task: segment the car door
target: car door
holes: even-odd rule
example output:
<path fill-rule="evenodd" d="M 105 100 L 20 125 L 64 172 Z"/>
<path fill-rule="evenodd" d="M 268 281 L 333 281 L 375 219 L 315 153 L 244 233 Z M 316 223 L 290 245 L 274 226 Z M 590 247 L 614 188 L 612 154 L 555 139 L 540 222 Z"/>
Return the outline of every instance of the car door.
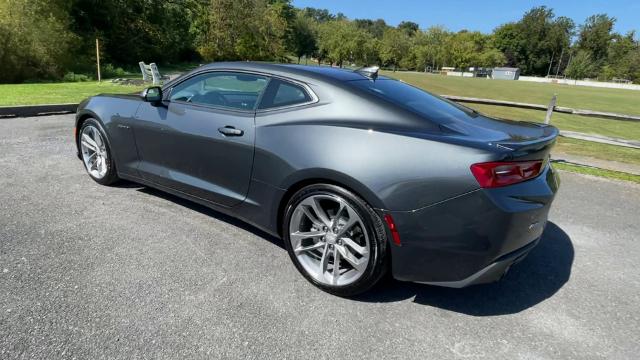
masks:
<path fill-rule="evenodd" d="M 166 101 L 161 105 L 146 103 L 139 109 L 134 130 L 140 158 L 138 170 L 143 179 L 228 207 L 236 205 L 244 200 L 248 191 L 253 163 L 255 131 L 254 123 L 255 109 L 268 82 L 268 77 L 248 73 L 213 71 L 195 75 L 167 89 Z"/>

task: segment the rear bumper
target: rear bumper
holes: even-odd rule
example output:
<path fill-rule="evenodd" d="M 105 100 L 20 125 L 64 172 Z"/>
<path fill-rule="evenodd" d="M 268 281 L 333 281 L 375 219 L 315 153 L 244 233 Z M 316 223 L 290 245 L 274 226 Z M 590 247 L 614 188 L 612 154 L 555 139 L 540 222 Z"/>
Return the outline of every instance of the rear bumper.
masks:
<path fill-rule="evenodd" d="M 538 243 L 540 239 L 537 239 L 522 248 L 499 258 L 499 259 L 475 273 L 465 279 L 453 281 L 431 282 L 421 282 L 426 284 L 454 288 L 462 288 L 468 286 L 496 282 L 506 275 L 511 266 L 523 260 L 526 256 Z"/>
<path fill-rule="evenodd" d="M 559 182 L 556 173 L 549 165 L 539 177 L 516 185 L 492 189 L 480 189 L 415 211 L 388 212 L 394 219 L 403 245 L 391 244 L 392 274 L 396 279 L 452 287 L 460 287 L 499 280 L 512 264 L 522 259 L 537 243 L 543 232 L 551 204 L 557 191 Z"/>

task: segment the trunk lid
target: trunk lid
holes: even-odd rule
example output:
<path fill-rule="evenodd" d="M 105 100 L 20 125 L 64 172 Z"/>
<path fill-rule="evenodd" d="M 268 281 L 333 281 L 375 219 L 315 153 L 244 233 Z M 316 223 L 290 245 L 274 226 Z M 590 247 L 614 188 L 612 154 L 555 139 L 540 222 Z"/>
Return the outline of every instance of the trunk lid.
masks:
<path fill-rule="evenodd" d="M 551 125 L 529 122 L 495 119 L 478 114 L 460 120 L 455 120 L 439 124 L 444 133 L 456 134 L 452 136 L 469 143 L 474 143 L 479 146 L 489 146 L 505 154 L 503 160 L 543 160 L 547 158 L 554 144 L 559 133 L 558 129 Z"/>

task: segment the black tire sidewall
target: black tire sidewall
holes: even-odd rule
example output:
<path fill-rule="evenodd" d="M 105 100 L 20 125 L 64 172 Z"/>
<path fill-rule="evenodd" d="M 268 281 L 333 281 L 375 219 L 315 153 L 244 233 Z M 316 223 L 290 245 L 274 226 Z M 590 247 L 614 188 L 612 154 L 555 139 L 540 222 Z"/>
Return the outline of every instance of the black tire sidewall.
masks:
<path fill-rule="evenodd" d="M 104 177 L 100 178 L 94 178 L 88 170 L 85 165 L 84 158 L 82 160 L 83 166 L 87 172 L 91 179 L 102 185 L 109 185 L 115 183 L 118 179 L 113 154 L 110 146 L 110 142 L 102 125 L 100 122 L 93 118 L 89 118 L 83 122 L 78 134 L 78 142 L 80 142 L 82 134 L 84 130 L 87 126 L 92 126 L 98 129 L 105 142 L 105 146 L 107 153 L 108 157 L 107 166 L 107 172 Z M 82 152 L 80 148 L 81 153 L 81 157 L 83 157 Z"/>
<path fill-rule="evenodd" d="M 350 191 L 338 186 L 330 184 L 315 184 L 303 188 L 294 194 L 288 202 L 283 219 L 282 231 L 286 249 L 297 270 L 310 282 L 319 288 L 332 294 L 345 297 L 354 296 L 367 291 L 377 283 L 387 270 L 387 237 L 382 221 L 376 212 L 361 198 Z M 356 211 L 363 221 L 368 235 L 371 254 L 367 268 L 362 276 L 353 283 L 342 286 L 334 286 L 321 283 L 308 274 L 296 257 L 291 244 L 289 233 L 289 225 L 293 211 L 300 202 L 311 195 L 321 195 L 319 194 L 334 195 L 343 199 Z"/>

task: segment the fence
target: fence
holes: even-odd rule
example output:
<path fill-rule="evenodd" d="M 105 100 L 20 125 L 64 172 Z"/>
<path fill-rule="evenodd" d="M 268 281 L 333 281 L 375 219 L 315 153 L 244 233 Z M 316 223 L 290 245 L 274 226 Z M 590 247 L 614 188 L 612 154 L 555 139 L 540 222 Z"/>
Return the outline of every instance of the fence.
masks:
<path fill-rule="evenodd" d="M 553 96 L 549 104 L 545 105 L 513 102 L 509 101 L 464 97 L 447 95 L 441 96 L 453 101 L 488 105 L 514 107 L 519 108 L 546 111 L 545 123 L 549 124 L 553 112 L 557 112 L 585 116 L 628 121 L 640 121 L 640 116 L 613 113 L 563 107 L 556 106 L 557 100 L 557 95 Z M 600 135 L 586 134 L 568 131 L 560 131 L 560 135 L 565 137 L 594 142 L 626 147 L 640 149 L 640 141 L 612 138 Z"/>
<path fill-rule="evenodd" d="M 571 114 L 592 117 L 629 121 L 640 121 L 640 116 L 597 111 L 556 106 L 556 96 L 553 97 L 549 105 L 532 104 L 499 100 L 466 97 L 447 95 L 442 95 L 442 97 L 453 101 L 467 103 L 472 103 L 489 105 L 513 107 L 520 108 L 555 112 Z"/>
<path fill-rule="evenodd" d="M 611 82 L 604 82 L 585 80 L 563 79 L 549 78 L 526 76 L 520 76 L 518 80 L 523 81 L 546 83 L 551 83 L 571 85 L 584 86 L 596 87 L 605 88 L 612 88 L 634 90 L 640 90 L 640 84 L 631 84 Z"/>

